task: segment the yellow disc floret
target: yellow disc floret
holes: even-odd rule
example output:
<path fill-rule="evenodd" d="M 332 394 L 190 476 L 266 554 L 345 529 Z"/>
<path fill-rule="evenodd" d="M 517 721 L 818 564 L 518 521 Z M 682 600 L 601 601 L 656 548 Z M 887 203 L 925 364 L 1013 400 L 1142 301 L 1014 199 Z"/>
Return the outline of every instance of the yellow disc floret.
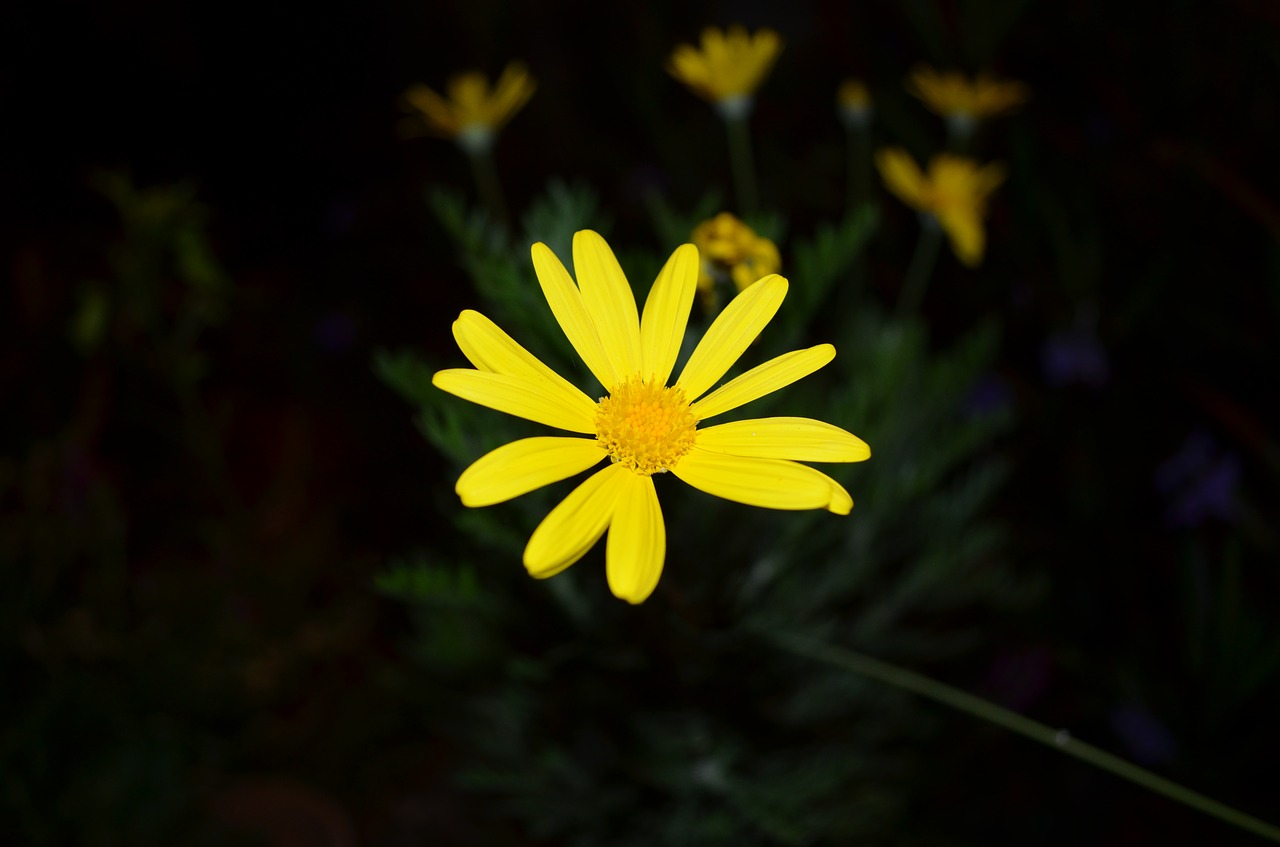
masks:
<path fill-rule="evenodd" d="M 618 385 L 611 395 L 599 400 L 595 419 L 597 439 L 610 456 L 613 462 L 625 464 L 638 474 L 646 476 L 672 468 L 693 446 L 697 421 L 681 389 L 632 378 Z"/>

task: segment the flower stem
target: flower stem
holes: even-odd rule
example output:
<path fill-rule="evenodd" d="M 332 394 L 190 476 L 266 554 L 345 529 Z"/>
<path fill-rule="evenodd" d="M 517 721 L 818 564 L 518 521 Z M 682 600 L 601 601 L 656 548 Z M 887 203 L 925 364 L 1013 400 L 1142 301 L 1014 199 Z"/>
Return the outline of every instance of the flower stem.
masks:
<path fill-rule="evenodd" d="M 948 149 L 953 153 L 959 155 L 968 155 L 977 130 L 977 121 L 972 115 L 951 115 L 946 122 L 948 138 Z"/>
<path fill-rule="evenodd" d="M 1280 844 L 1280 828 L 1221 803 L 1084 742 L 1073 739 L 1066 730 L 1057 730 L 961 690 L 913 672 L 856 652 L 788 634 L 767 633 L 766 637 L 790 652 L 835 666 L 938 702 L 1026 737 L 1091 764 L 1114 775 L 1241 829 Z"/>
<path fill-rule="evenodd" d="M 740 216 L 745 217 L 754 215 L 759 205 L 758 191 L 756 183 L 749 129 L 746 115 L 731 117 L 726 116 L 724 120 L 727 128 L 730 158 L 738 201 Z"/>
<path fill-rule="evenodd" d="M 474 149 L 467 152 L 479 197 L 483 206 L 495 225 L 505 227 L 507 222 L 504 198 L 491 151 L 487 149 Z"/>
<path fill-rule="evenodd" d="M 942 238 L 941 228 L 936 218 L 930 214 L 921 215 L 921 232 L 900 292 L 897 310 L 901 317 L 918 311 L 934 267 Z"/>

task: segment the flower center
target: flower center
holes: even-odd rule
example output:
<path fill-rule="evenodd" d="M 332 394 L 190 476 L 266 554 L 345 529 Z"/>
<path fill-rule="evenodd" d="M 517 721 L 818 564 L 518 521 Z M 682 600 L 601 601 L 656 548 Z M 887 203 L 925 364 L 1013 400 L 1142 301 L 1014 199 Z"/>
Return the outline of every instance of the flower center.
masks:
<path fill-rule="evenodd" d="M 670 469 L 693 447 L 697 420 L 693 414 L 682 390 L 632 378 L 618 385 L 612 394 L 599 400 L 595 421 L 598 441 L 614 461 L 625 464 L 638 474 L 647 476 Z"/>

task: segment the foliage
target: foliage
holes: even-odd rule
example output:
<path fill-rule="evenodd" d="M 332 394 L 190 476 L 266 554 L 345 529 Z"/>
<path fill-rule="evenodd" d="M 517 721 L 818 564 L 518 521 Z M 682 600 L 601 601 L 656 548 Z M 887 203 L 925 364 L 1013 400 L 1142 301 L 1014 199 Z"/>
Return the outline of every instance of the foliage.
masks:
<path fill-rule="evenodd" d="M 975 616 L 1022 606 L 1037 595 L 1037 583 L 1014 572 L 1006 558 L 1006 529 L 988 513 L 1009 468 L 997 445 L 1013 420 L 1009 407 L 977 408 L 968 398 L 992 364 L 999 336 L 993 323 L 974 328 L 947 351 L 934 351 L 919 319 L 891 319 L 866 292 L 843 292 L 875 222 L 869 208 L 792 244 L 791 295 L 739 368 L 750 366 L 829 332 L 838 349 L 837 363 L 781 393 L 752 403 L 742 414 L 792 413 L 838 422 L 872 444 L 872 461 L 832 471 L 860 500 L 852 515 L 758 512 L 676 485 L 662 487 L 669 532 L 667 565 L 657 593 L 644 607 L 631 611 L 607 594 L 598 551 L 548 582 L 531 582 L 519 564 L 524 541 L 570 483 L 487 509 L 464 510 L 450 494 L 440 500 L 464 536 L 458 561 L 412 558 L 391 567 L 378 585 L 414 607 L 418 624 L 413 649 L 426 679 L 446 672 L 457 681 L 447 729 L 467 750 L 461 783 L 528 827 L 531 835 L 576 844 L 798 844 L 876 836 L 900 815 L 905 780 L 922 763 L 901 755 L 896 744 L 923 731 L 920 712 L 902 697 L 766 647 L 761 632 L 787 631 L 860 646 L 884 656 L 925 665 L 953 658 L 983 641 Z M 515 338 L 594 394 L 600 390 L 573 360 L 532 276 L 526 245 L 506 244 L 452 197 L 434 202 L 484 305 Z M 421 430 L 458 472 L 485 451 L 537 427 L 459 402 L 429 386 L 433 364 L 412 353 L 383 351 L 374 359 L 378 374 L 416 408 Z M 526 218 L 526 235 L 544 234 L 561 253 L 591 207 L 589 195 L 554 185 Z M 636 287 L 665 259 L 665 244 L 623 266 Z M 655 202 L 669 236 L 674 212 Z M 830 305 L 838 296 L 851 307 L 833 318 Z M 699 336 L 708 317 L 696 313 L 690 335 Z"/>

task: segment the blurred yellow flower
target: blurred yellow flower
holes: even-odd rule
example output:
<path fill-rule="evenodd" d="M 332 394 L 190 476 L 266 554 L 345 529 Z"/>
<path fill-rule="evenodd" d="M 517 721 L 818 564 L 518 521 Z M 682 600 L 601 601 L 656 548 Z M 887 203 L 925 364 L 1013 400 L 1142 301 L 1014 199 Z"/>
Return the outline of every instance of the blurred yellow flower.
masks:
<path fill-rule="evenodd" d="M 967 266 L 974 267 L 981 263 L 985 247 L 983 220 L 989 195 L 1005 178 L 1004 168 L 996 163 L 980 167 L 973 159 L 942 153 L 931 160 L 928 173 L 924 174 L 908 153 L 900 148 L 887 148 L 876 153 L 876 164 L 888 189 L 914 210 L 933 216 L 947 236 L 957 257 Z"/>
<path fill-rule="evenodd" d="M 447 100 L 426 85 L 416 84 L 408 89 L 404 96 L 407 103 L 418 112 L 432 132 L 455 141 L 469 151 L 486 150 L 491 146 L 495 133 L 529 100 L 536 88 L 535 82 L 522 63 L 509 63 L 491 91 L 486 75 L 477 71 L 470 71 L 451 77 L 447 85 Z"/>
<path fill-rule="evenodd" d="M 749 226 L 728 212 L 722 212 L 715 217 L 699 224 L 692 232 L 691 239 L 701 256 L 697 284 L 699 293 L 708 308 L 714 306 L 716 281 L 726 277 L 732 281 L 737 291 L 741 292 L 759 279 L 780 270 L 780 257 L 777 247 L 771 240 L 758 236 Z"/>
<path fill-rule="evenodd" d="M 673 52 L 668 65 L 668 71 L 698 95 L 716 105 L 726 117 L 742 117 L 750 110 L 752 96 L 767 75 L 782 48 L 782 38 L 774 31 L 764 27 L 751 36 L 742 25 L 733 25 L 725 32 L 711 26 L 703 30 L 701 37 L 701 49 L 685 44 L 678 45 Z"/>
<path fill-rule="evenodd" d="M 737 296 L 707 329 L 673 384 L 667 384 L 681 348 L 698 276 L 698 251 L 690 243 L 677 248 L 660 272 L 639 315 L 631 287 L 608 244 L 594 231 L 579 231 L 572 239 L 576 281 L 547 246 L 537 242 L 531 249 L 535 272 L 552 312 L 576 351 L 607 392 L 598 402 L 564 379 L 479 313 L 464 310 L 452 327 L 462 353 L 476 367 L 439 370 L 431 380 L 438 388 L 484 406 L 586 437 L 548 436 L 526 438 L 502 446 L 475 461 L 459 478 L 455 487 L 465 506 L 476 507 L 499 503 L 582 472 L 608 458 L 609 464 L 586 479 L 546 516 L 530 537 L 522 559 L 531 576 L 545 578 L 560 572 L 585 555 L 607 531 L 606 573 L 611 592 L 630 603 L 642 603 L 655 589 L 665 561 L 666 532 L 652 476 L 667 472 L 705 493 L 754 506 L 787 510 L 821 509 L 848 515 L 854 501 L 838 482 L 802 462 L 857 462 L 870 457 L 868 445 L 849 432 L 821 421 L 795 417 L 762 418 L 701 427 L 705 421 L 795 382 L 831 362 L 836 352 L 830 343 L 787 353 L 743 373 L 708 394 L 774 316 L 787 292 L 788 282 L 777 274 L 762 279 Z"/>
<path fill-rule="evenodd" d="M 865 84 L 860 79 L 848 78 L 841 82 L 837 92 L 838 112 L 843 122 L 847 125 L 856 125 L 865 124 L 870 117 L 872 106 L 871 96 Z"/>
<path fill-rule="evenodd" d="M 940 73 L 929 67 L 921 65 L 913 69 L 905 83 L 907 91 L 922 100 L 930 110 L 943 117 L 979 120 L 1006 112 L 1024 103 L 1031 96 L 1028 87 L 1022 82 L 998 80 L 985 73 L 980 73 L 972 81 L 962 73 L 954 71 Z"/>

